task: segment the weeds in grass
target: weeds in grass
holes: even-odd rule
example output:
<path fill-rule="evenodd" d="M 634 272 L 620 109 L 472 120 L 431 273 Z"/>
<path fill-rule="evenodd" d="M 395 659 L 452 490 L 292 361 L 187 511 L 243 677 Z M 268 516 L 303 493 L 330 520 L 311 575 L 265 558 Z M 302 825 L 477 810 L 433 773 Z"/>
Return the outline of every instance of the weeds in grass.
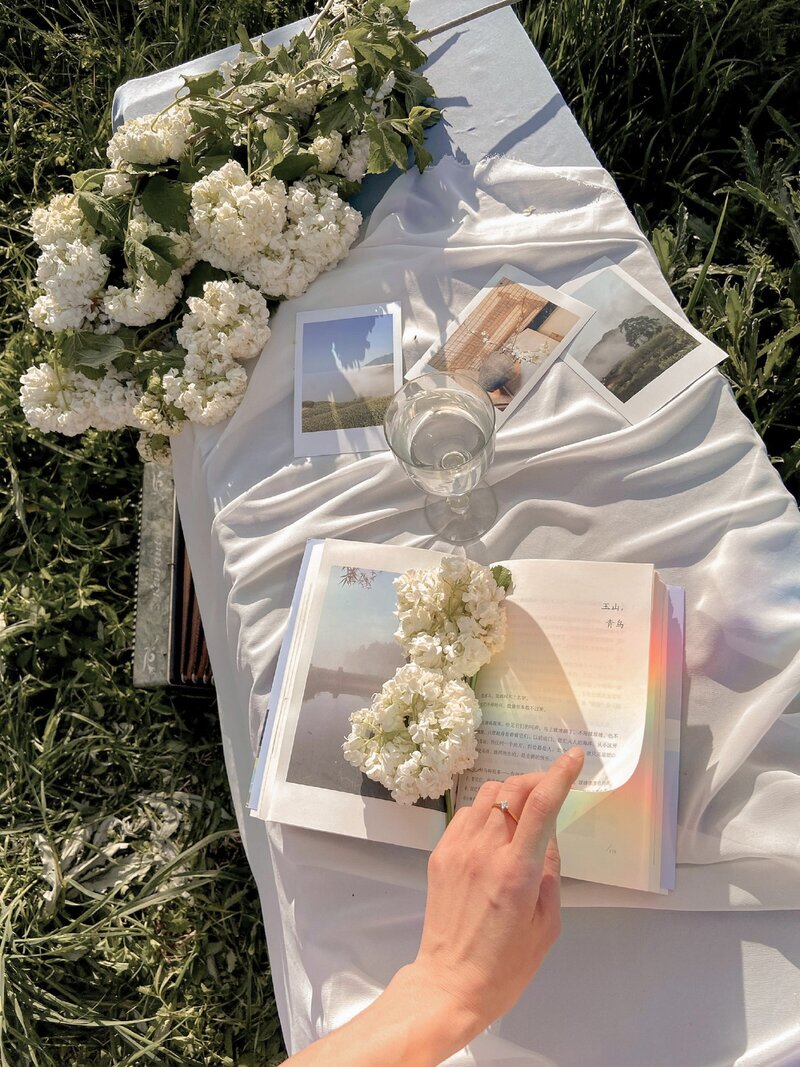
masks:
<path fill-rule="evenodd" d="M 27 430 L 17 404 L 18 376 L 36 355 L 26 324 L 26 284 L 34 262 L 26 221 L 32 207 L 65 187 L 60 175 L 98 164 L 107 138 L 111 96 L 117 84 L 225 45 L 241 21 L 252 34 L 305 13 L 293 0 L 234 0 L 221 6 L 196 0 L 63 0 L 56 6 L 0 1 L 5 63 L 0 73 L 6 122 L 0 141 L 2 363 L 0 379 L 0 793 L 4 817 L 0 845 L 0 1064 L 4 1067 L 119 1067 L 130 1064 L 266 1065 L 282 1057 L 258 902 L 233 825 L 214 709 L 207 702 L 133 690 L 129 680 L 139 468 L 130 439 L 95 433 L 59 443 Z M 797 113 L 799 32 L 794 0 L 543 0 L 519 6 L 529 30 L 596 149 L 651 235 L 663 269 L 696 323 L 731 353 L 726 368 L 740 403 L 762 433 L 788 484 L 798 487 L 798 257 L 798 135 L 786 117 Z"/>

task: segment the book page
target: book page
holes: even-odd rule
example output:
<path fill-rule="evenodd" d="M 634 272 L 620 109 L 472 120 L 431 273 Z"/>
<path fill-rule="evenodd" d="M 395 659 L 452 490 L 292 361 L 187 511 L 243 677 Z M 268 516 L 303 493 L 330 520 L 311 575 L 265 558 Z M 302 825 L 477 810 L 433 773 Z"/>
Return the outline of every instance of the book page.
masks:
<path fill-rule="evenodd" d="M 436 567 L 443 556 L 427 550 L 330 540 L 314 546 L 298 601 L 294 631 L 290 636 L 280 688 L 269 710 L 275 717 L 258 813 L 263 819 L 431 850 L 445 828 L 444 800 L 426 800 L 407 808 L 394 802 L 388 791 L 345 761 L 341 747 L 350 729 L 349 714 L 366 705 L 405 660 L 401 648 L 393 636 L 396 627 L 394 578 L 407 569 Z"/>
<path fill-rule="evenodd" d="M 506 646 L 478 676 L 476 691 L 484 714 L 478 737 L 479 755 L 475 768 L 463 775 L 459 783 L 458 805 L 471 803 L 482 781 L 546 769 L 559 754 L 573 745 L 581 745 L 587 758 L 576 788 L 593 794 L 616 790 L 631 777 L 639 761 L 646 726 L 654 572 L 652 565 L 634 564 L 515 560 L 505 563 L 513 577 L 512 591 L 507 599 L 508 631 Z"/>

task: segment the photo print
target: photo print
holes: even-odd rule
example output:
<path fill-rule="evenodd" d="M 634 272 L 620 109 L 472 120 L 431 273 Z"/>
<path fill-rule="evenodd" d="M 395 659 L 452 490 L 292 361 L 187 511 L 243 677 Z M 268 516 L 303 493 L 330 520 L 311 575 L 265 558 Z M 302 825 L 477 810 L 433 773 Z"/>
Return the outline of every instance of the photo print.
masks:
<path fill-rule="evenodd" d="M 427 371 L 459 371 L 473 376 L 491 397 L 495 405 L 498 427 L 509 416 L 592 316 L 593 310 L 575 298 L 552 288 L 512 266 L 504 265 L 490 280 L 486 287 L 470 302 L 442 340 L 436 342 L 406 376 L 409 380 Z"/>
<path fill-rule="evenodd" d="M 635 423 L 652 414 L 726 357 L 725 353 L 615 264 L 605 259 L 594 263 L 585 274 L 569 283 L 568 290 L 579 299 L 595 309 L 595 315 L 571 345 L 563 360 L 630 422 Z"/>
<path fill-rule="evenodd" d="M 374 782 L 344 759 L 342 744 L 350 729 L 349 717 L 352 712 L 370 704 L 373 696 L 405 661 L 401 647 L 394 637 L 396 626 L 396 593 L 393 583 L 398 574 L 352 566 L 333 566 L 330 570 L 299 711 L 294 741 L 286 776 L 287 782 L 394 802 L 389 793 L 380 783 Z M 444 801 L 439 799 L 419 801 L 418 806 L 444 811 Z"/>
<path fill-rule="evenodd" d="M 389 303 L 298 313 L 296 329 L 294 437 L 296 456 L 310 456 L 381 450 L 387 447 L 383 431 L 383 419 L 390 400 L 402 383 L 401 318 L 399 303 Z"/>

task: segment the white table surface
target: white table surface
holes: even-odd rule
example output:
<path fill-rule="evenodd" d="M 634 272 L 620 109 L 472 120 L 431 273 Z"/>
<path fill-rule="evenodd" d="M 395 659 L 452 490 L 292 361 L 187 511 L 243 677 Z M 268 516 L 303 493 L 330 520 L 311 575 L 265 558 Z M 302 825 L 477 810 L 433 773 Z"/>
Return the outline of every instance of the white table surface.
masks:
<path fill-rule="evenodd" d="M 505 515 L 484 546 L 489 559 L 516 555 L 651 560 L 689 591 L 687 696 L 683 737 L 682 856 L 673 910 L 649 910 L 666 902 L 600 895 L 587 885 L 567 885 L 562 937 L 519 1005 L 457 1063 L 712 1067 L 800 1063 L 800 924 L 794 911 L 725 909 L 800 907 L 800 847 L 784 813 L 798 811 L 799 734 L 789 710 L 797 690 L 800 517 L 720 376 L 714 371 L 642 427 L 628 428 L 562 364 L 554 368 L 501 435 L 492 477 Z M 226 427 L 186 431 L 173 445 L 178 498 L 218 691 L 222 733 L 234 804 L 263 905 L 275 991 L 287 1044 L 292 1051 L 357 1011 L 415 951 L 424 903 L 424 857 L 414 852 L 364 844 L 258 823 L 242 809 L 281 634 L 306 535 L 430 544 L 414 491 L 382 456 L 294 461 L 291 449 L 291 327 L 296 310 L 354 302 L 340 298 L 384 256 L 382 283 L 389 291 L 404 277 L 424 277 L 426 257 L 442 272 L 453 264 L 453 292 L 426 290 L 427 305 L 412 284 L 405 295 L 407 364 L 429 344 L 438 324 L 424 315 L 429 303 L 456 313 L 491 270 L 480 262 L 481 219 L 458 219 L 491 200 L 521 211 L 520 193 L 501 166 L 482 173 L 481 200 L 455 187 L 485 155 L 505 155 L 545 167 L 571 167 L 572 173 L 531 172 L 531 201 L 543 205 L 559 179 L 571 210 L 527 223 L 519 218 L 520 244 L 502 256 L 525 266 L 530 255 L 550 283 L 565 282 L 570 264 L 613 252 L 664 300 L 670 296 L 632 219 L 625 213 L 547 72 L 509 10 L 430 42 L 430 77 L 447 109 L 445 123 L 432 132 L 434 153 L 453 188 L 434 190 L 408 175 L 387 192 L 387 180 L 372 180 L 362 194 L 361 209 L 378 208 L 362 248 L 274 318 L 272 339 L 254 372 L 244 405 Z M 123 86 L 115 102 L 115 120 L 158 110 L 179 85 L 174 71 Z M 449 203 L 454 211 L 446 255 L 435 248 L 437 215 L 426 235 L 410 224 L 426 194 L 431 211 Z M 462 0 L 418 0 L 411 11 L 420 25 L 436 24 L 475 5 Z M 393 276 L 384 234 L 398 236 L 397 259 L 409 255 L 406 273 Z M 204 70 L 227 56 L 219 52 L 189 66 Z M 448 156 L 466 165 L 448 170 Z"/>

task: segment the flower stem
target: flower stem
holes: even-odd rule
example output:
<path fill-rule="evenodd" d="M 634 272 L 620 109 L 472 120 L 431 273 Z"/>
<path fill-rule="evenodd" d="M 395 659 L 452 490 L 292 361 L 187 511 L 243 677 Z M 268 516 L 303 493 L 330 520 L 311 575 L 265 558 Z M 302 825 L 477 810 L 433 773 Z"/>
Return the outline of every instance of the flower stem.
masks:
<path fill-rule="evenodd" d="M 504 7 L 510 6 L 517 0 L 497 0 L 497 1 L 473 12 L 426 30 L 419 31 L 411 36 L 412 41 L 417 42 L 425 40 L 466 23 Z"/>
<path fill-rule="evenodd" d="M 444 795 L 446 808 L 446 823 L 449 824 L 453 818 L 454 814 L 452 791 L 450 789 L 446 790 Z"/>

